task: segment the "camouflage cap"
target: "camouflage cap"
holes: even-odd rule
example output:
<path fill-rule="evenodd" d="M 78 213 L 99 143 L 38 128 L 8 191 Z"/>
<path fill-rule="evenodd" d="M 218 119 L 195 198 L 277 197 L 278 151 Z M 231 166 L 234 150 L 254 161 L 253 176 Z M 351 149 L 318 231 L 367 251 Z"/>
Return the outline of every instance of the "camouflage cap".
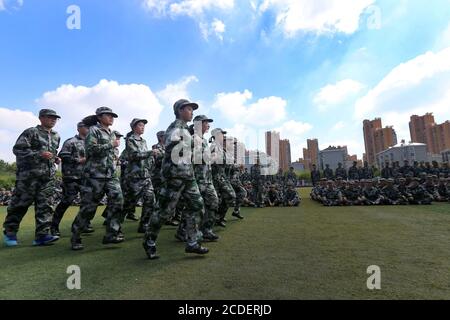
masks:
<path fill-rule="evenodd" d="M 124 136 L 124 135 L 119 132 L 120 131 L 113 130 L 114 135 L 115 133 L 116 138 L 120 138 Z"/>
<path fill-rule="evenodd" d="M 214 136 L 219 133 L 223 134 L 224 135 L 228 134 L 227 133 L 227 132 L 220 128 L 216 128 L 212 130 L 211 135 Z"/>
<path fill-rule="evenodd" d="M 157 132 L 157 137 L 163 137 L 165 135 L 165 131 L 161 131 Z"/>
<path fill-rule="evenodd" d="M 206 122 L 212 123 L 213 121 L 213 119 L 211 119 L 204 115 L 200 115 L 196 116 L 193 120 L 195 122 L 200 121 L 204 122 L 202 121 L 208 121 Z"/>
<path fill-rule="evenodd" d="M 134 128 L 136 125 L 137 124 L 140 122 L 145 123 L 143 124 L 147 124 L 149 122 L 145 119 L 134 118 L 131 122 L 130 125 L 131 128 Z"/>
<path fill-rule="evenodd" d="M 39 117 L 49 116 L 58 118 L 58 119 L 62 118 L 56 113 L 56 111 L 49 109 L 41 109 L 39 112 Z"/>
<path fill-rule="evenodd" d="M 77 124 L 77 128 L 88 127 L 88 125 L 84 122 L 82 121 Z"/>
<path fill-rule="evenodd" d="M 118 118 L 118 115 L 112 111 L 112 109 L 108 107 L 98 107 L 96 111 L 96 115 L 99 116 L 103 114 L 111 114 L 114 118 Z"/>
<path fill-rule="evenodd" d="M 199 107 L 197 103 L 190 102 L 189 100 L 185 99 L 181 99 L 177 101 L 176 101 L 173 107 L 175 113 L 176 113 L 182 108 L 187 106 L 191 106 L 193 110 L 197 110 Z"/>

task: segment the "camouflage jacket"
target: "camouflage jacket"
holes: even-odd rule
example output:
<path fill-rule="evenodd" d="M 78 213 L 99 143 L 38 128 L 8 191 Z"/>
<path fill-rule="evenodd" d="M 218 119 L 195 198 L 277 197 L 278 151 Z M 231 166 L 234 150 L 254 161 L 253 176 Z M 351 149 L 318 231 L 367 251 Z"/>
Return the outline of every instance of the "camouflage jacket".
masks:
<path fill-rule="evenodd" d="M 156 184 L 160 183 L 162 178 L 161 176 L 161 172 L 162 164 L 165 154 L 165 150 L 164 145 L 163 145 L 159 143 L 157 144 L 152 146 L 152 149 L 157 151 L 159 152 L 154 152 L 153 157 L 153 168 L 151 174 L 151 178 L 153 183 Z"/>
<path fill-rule="evenodd" d="M 299 198 L 298 192 L 295 190 L 293 190 L 287 189 L 284 195 L 284 200 L 287 204 L 287 202 L 297 201 L 301 200 Z"/>
<path fill-rule="evenodd" d="M 197 139 L 197 143 L 194 144 L 194 167 L 195 177 L 198 184 L 203 184 L 212 183 L 212 176 L 211 157 L 209 146 L 207 140 L 197 135 L 193 135 L 193 139 Z"/>
<path fill-rule="evenodd" d="M 356 166 L 352 166 L 348 171 L 348 176 L 349 180 L 359 180 L 359 170 Z"/>
<path fill-rule="evenodd" d="M 74 179 L 78 180 L 82 178 L 84 168 L 84 164 L 80 163 L 80 159 L 86 157 L 85 148 L 85 140 L 78 135 L 65 141 L 61 150 L 59 156 L 62 160 L 62 172 L 63 178 L 68 179 Z"/>
<path fill-rule="evenodd" d="M 250 172 L 251 179 L 253 184 L 260 184 L 264 180 L 262 175 L 261 172 L 261 166 L 259 165 L 253 165 L 251 168 L 251 174 Z"/>
<path fill-rule="evenodd" d="M 217 159 L 212 164 L 212 175 L 214 180 L 223 179 L 227 179 L 228 181 L 228 177 L 226 171 L 226 153 L 222 146 L 218 143 L 214 141 L 211 145 L 211 155 L 213 159 Z M 220 159 L 221 156 L 222 158 L 222 162 L 218 163 Z"/>
<path fill-rule="evenodd" d="M 53 178 L 56 172 L 55 159 L 46 160 L 41 155 L 42 152 L 51 152 L 56 158 L 60 142 L 60 137 L 58 133 L 52 130 L 51 132 L 46 131 L 41 125 L 26 130 L 20 135 L 13 148 L 13 152 L 16 156 L 17 170 L 17 179 L 21 180 L 40 177 Z"/>
<path fill-rule="evenodd" d="M 377 200 L 380 196 L 380 191 L 378 188 L 374 187 L 368 187 L 363 190 L 364 197 L 369 200 L 373 201 Z"/>
<path fill-rule="evenodd" d="M 133 179 L 146 179 L 151 177 L 151 172 L 153 164 L 153 154 L 152 150 L 148 150 L 147 144 L 145 139 L 134 134 L 130 134 L 132 135 L 127 136 L 126 143 L 125 155 L 126 159 L 126 167 L 125 172 L 126 178 Z"/>
<path fill-rule="evenodd" d="M 87 158 L 84 171 L 87 178 L 88 177 L 98 179 L 109 179 L 117 177 L 117 158 L 113 144 L 116 139 L 116 135 L 112 130 L 103 128 L 100 124 L 91 127 L 85 141 L 86 158 Z"/>
<path fill-rule="evenodd" d="M 165 135 L 165 153 L 162 165 L 162 177 L 165 179 L 169 179 L 173 178 L 178 179 L 191 180 L 195 180 L 193 165 L 191 157 L 192 157 L 192 139 L 189 133 L 187 123 L 179 119 L 176 119 L 167 129 Z M 174 159 L 172 159 L 172 151 L 174 151 Z M 188 151 L 189 154 L 184 154 L 183 151 Z"/>

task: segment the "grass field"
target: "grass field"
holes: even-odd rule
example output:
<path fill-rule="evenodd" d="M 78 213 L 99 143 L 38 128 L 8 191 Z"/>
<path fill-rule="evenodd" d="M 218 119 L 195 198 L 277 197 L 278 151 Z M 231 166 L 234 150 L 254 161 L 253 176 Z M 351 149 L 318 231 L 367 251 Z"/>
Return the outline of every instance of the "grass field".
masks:
<path fill-rule="evenodd" d="M 430 206 L 325 208 L 309 200 L 308 189 L 301 192 L 304 200 L 300 208 L 285 208 L 243 209 L 244 221 L 237 221 L 229 215 L 227 228 L 219 231 L 221 241 L 207 245 L 211 252 L 203 257 L 184 255 L 184 246 L 174 239 L 174 227 L 163 227 L 158 244 L 160 259 L 153 262 L 147 259 L 141 245 L 142 237 L 136 233 L 137 223 L 126 222 L 124 226 L 126 242 L 116 246 L 102 246 L 101 241 L 104 234 L 101 218 L 98 214 L 94 222 L 96 233 L 84 237 L 85 251 L 71 252 L 69 241 L 70 224 L 78 209 L 72 207 L 62 223 L 63 238 L 51 247 L 30 247 L 34 236 L 34 214 L 30 211 L 23 221 L 19 236 L 20 246 L 15 248 L 0 247 L 0 299 L 300 299 L 450 299 L 450 204 L 437 204 Z M 381 290 L 367 290 L 366 283 L 368 275 L 366 271 L 369 265 L 378 265 L 381 269 Z M 68 290 L 66 268 L 70 265 L 78 265 L 81 269 L 81 290 Z M 3 222 L 6 208 L 0 208 L 0 218 Z"/>

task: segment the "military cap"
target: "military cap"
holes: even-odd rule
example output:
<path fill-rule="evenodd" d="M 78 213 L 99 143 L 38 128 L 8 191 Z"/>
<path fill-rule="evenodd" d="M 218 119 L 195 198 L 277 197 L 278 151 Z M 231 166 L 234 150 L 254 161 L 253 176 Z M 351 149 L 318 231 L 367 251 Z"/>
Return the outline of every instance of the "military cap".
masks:
<path fill-rule="evenodd" d="M 228 133 L 220 128 L 216 128 L 212 130 L 212 133 L 211 131 L 212 136 L 214 136 L 219 133 L 223 133 L 221 134 L 225 135 Z"/>
<path fill-rule="evenodd" d="M 199 106 L 198 105 L 197 103 L 190 102 L 190 101 L 185 99 L 181 99 L 177 101 L 176 101 L 173 107 L 175 113 L 176 113 L 182 108 L 187 106 L 191 106 L 193 110 L 197 110 Z"/>
<path fill-rule="evenodd" d="M 115 133 L 116 138 L 120 138 L 124 136 L 125 135 L 122 135 L 119 131 L 113 130 L 114 135 Z"/>
<path fill-rule="evenodd" d="M 146 124 L 149 122 L 145 119 L 134 118 L 131 122 L 130 125 L 131 128 L 134 128 L 137 123 L 141 122 L 145 124 Z"/>
<path fill-rule="evenodd" d="M 39 117 L 48 116 L 50 116 L 55 117 L 60 119 L 61 118 L 56 112 L 56 111 L 49 109 L 41 109 L 39 112 Z"/>
<path fill-rule="evenodd" d="M 77 128 L 88 127 L 88 125 L 84 122 L 82 121 L 77 124 Z"/>
<path fill-rule="evenodd" d="M 111 108 L 107 107 L 99 107 L 96 111 L 96 115 L 99 116 L 103 114 L 111 114 L 114 118 L 118 118 L 118 115 L 113 112 Z"/>
<path fill-rule="evenodd" d="M 204 115 L 200 115 L 196 116 L 193 120 L 195 122 L 200 121 L 204 122 L 202 121 L 206 121 L 210 123 L 213 122 L 213 119 L 211 119 Z"/>
<path fill-rule="evenodd" d="M 394 179 L 390 178 L 386 180 L 388 183 L 394 183 Z"/>
<path fill-rule="evenodd" d="M 161 131 L 157 132 L 157 137 L 163 137 L 165 135 L 165 131 Z"/>
<path fill-rule="evenodd" d="M 406 179 L 402 177 L 398 179 L 400 180 L 398 181 L 406 181 Z"/>

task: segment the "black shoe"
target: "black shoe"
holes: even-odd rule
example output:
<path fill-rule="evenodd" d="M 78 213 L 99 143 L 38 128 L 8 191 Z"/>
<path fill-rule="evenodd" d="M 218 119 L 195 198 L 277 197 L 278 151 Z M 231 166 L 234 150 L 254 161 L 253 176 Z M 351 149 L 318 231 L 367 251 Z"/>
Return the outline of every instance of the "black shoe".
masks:
<path fill-rule="evenodd" d="M 186 240 L 186 239 L 185 235 L 179 234 L 178 231 L 175 235 L 175 237 L 178 241 L 183 242 L 187 241 Z"/>
<path fill-rule="evenodd" d="M 84 247 L 81 241 L 81 239 L 73 240 L 72 238 L 71 243 L 71 248 L 73 251 L 77 251 L 85 249 L 84 248 Z"/>
<path fill-rule="evenodd" d="M 209 249 L 205 247 L 202 247 L 198 242 L 196 245 L 192 246 L 186 246 L 185 251 L 187 253 L 203 254 L 207 254 L 209 251 Z"/>
<path fill-rule="evenodd" d="M 209 233 L 204 233 L 203 236 L 203 240 L 207 242 L 214 242 L 218 240 L 219 240 L 219 236 L 218 236 L 212 232 L 207 232 Z"/>
<path fill-rule="evenodd" d="M 242 220 L 243 219 L 244 219 L 243 215 L 242 217 L 239 211 L 236 211 L 232 213 L 232 216 L 237 217 L 237 218 Z"/>
<path fill-rule="evenodd" d="M 128 214 L 126 217 L 126 219 L 134 221 L 139 221 L 139 219 L 133 214 Z"/>
<path fill-rule="evenodd" d="M 102 243 L 103 244 L 116 244 L 120 243 L 124 241 L 124 238 L 123 238 L 118 235 L 116 236 L 104 236 Z"/>
<path fill-rule="evenodd" d="M 149 259 L 154 260 L 154 259 L 158 259 L 159 257 L 156 252 L 156 246 L 152 246 L 148 245 L 146 241 L 144 241 L 143 246 L 144 249 Z"/>
<path fill-rule="evenodd" d="M 107 220 L 106 219 L 103 223 L 103 226 L 107 226 L 108 224 Z"/>
<path fill-rule="evenodd" d="M 60 237 L 61 235 L 59 229 L 59 227 L 57 226 L 52 226 L 50 231 L 51 235 Z"/>
<path fill-rule="evenodd" d="M 226 228 L 226 223 L 224 221 L 220 221 L 215 224 L 221 227 Z"/>

